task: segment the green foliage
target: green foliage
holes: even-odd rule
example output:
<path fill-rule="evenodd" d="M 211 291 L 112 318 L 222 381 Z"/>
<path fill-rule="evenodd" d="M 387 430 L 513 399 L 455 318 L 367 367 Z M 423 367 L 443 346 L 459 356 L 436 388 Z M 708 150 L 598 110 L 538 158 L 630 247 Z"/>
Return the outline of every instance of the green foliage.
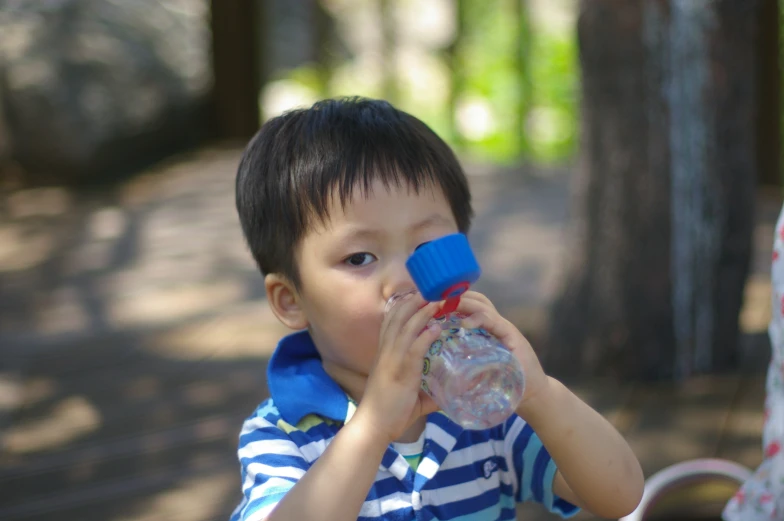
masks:
<path fill-rule="evenodd" d="M 460 100 L 482 100 L 489 110 L 493 121 L 492 130 L 478 137 L 472 137 L 463 132 L 463 139 L 454 143 L 461 151 L 485 160 L 500 162 L 523 160 L 542 163 L 567 162 L 573 157 L 577 142 L 577 105 L 578 69 L 576 36 L 573 31 L 563 32 L 529 23 L 525 10 L 520 11 L 511 0 L 464 0 L 465 24 L 458 44 L 457 65 L 464 78 L 456 109 L 460 111 Z M 518 46 L 522 46 L 523 63 L 517 59 Z"/>
<path fill-rule="evenodd" d="M 517 46 L 521 44 L 522 36 L 521 31 L 527 31 L 529 27 L 521 27 L 520 19 L 513 3 L 508 0 L 494 0 L 486 2 L 465 0 L 465 21 L 457 52 L 457 62 L 464 79 L 462 91 L 457 93 L 457 112 L 469 99 L 481 104 L 489 111 L 490 127 L 486 132 L 463 128 L 462 151 L 486 160 L 508 162 L 517 159 L 522 153 L 517 139 L 519 119 L 517 110 L 521 109 L 519 99 L 522 95 L 521 75 L 518 69 Z"/>
<path fill-rule="evenodd" d="M 525 0 L 454 0 L 463 27 L 454 45 L 451 64 L 448 49 L 431 50 L 427 76 L 438 79 L 424 88 L 397 76 L 394 103 L 421 118 L 461 153 L 482 160 L 501 163 L 524 161 L 543 163 L 561 163 L 570 161 L 576 149 L 578 118 L 577 104 L 578 78 L 577 45 L 574 30 L 555 29 L 529 21 Z M 369 79 L 368 73 L 351 64 L 349 59 L 343 63 L 336 63 L 326 76 L 323 67 L 306 64 L 283 73 L 277 77 L 308 94 L 305 98 L 341 95 L 358 95 L 381 96 L 381 85 Z"/>
<path fill-rule="evenodd" d="M 534 40 L 531 55 L 531 75 L 534 83 L 533 102 L 534 115 L 542 114 L 546 121 L 541 129 L 534 128 L 529 130 L 532 149 L 532 159 L 544 162 L 558 162 L 570 159 L 575 152 L 577 143 L 578 111 L 578 63 L 576 38 L 574 34 L 560 35 L 541 31 Z"/>

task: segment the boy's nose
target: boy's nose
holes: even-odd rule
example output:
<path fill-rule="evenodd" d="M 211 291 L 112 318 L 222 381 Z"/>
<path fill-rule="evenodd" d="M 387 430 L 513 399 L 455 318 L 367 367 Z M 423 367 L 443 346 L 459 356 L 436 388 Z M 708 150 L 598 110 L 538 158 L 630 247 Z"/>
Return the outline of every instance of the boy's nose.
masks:
<path fill-rule="evenodd" d="M 384 300 L 388 301 L 393 295 L 417 289 L 403 262 L 390 266 L 390 268 L 382 291 Z"/>

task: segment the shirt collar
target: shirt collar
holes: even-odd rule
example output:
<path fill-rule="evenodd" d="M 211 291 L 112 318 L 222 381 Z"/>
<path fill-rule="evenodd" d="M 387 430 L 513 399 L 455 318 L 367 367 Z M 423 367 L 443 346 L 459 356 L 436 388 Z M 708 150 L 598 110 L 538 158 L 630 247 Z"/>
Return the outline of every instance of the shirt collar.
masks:
<path fill-rule="evenodd" d="M 356 405 L 323 368 L 321 358 L 317 351 L 310 335 L 307 331 L 301 331 L 287 336 L 281 339 L 268 364 L 267 373 L 267 381 L 272 399 L 282 418 L 291 425 L 296 425 L 307 415 L 314 414 L 344 423 L 348 421 L 356 410 Z M 438 443 L 447 454 L 451 450 L 463 429 L 457 424 L 448 419 L 443 413 L 439 412 L 428 415 L 428 424 L 432 423 L 448 436 L 438 436 Z M 438 460 L 434 455 L 433 459 Z"/>
<path fill-rule="evenodd" d="M 268 385 L 272 399 L 283 419 L 291 425 L 296 425 L 301 419 L 310 414 L 314 414 L 342 422 L 347 421 L 354 409 L 346 394 L 330 376 L 323 369 L 322 362 L 308 331 L 302 331 L 284 337 L 279 343 L 268 364 L 267 373 Z"/>

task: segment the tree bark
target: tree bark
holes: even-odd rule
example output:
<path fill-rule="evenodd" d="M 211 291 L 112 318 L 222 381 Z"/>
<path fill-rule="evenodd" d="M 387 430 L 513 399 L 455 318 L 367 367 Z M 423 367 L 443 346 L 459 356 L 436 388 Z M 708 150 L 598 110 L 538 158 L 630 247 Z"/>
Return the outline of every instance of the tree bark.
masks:
<path fill-rule="evenodd" d="M 757 102 L 758 170 L 758 185 L 782 187 L 781 156 L 781 130 L 780 126 L 782 117 L 780 96 L 781 78 L 779 45 L 780 21 L 778 0 L 761 0 L 761 5 L 758 14 L 759 31 L 755 55 L 757 62 L 757 93 L 756 98 Z"/>
<path fill-rule="evenodd" d="M 543 355 L 547 368 L 562 377 L 607 375 L 626 380 L 674 378 L 727 368 L 735 362 L 738 337 L 738 317 L 750 258 L 756 164 L 756 139 L 754 131 L 754 49 L 757 0 L 700 2 L 692 0 L 582 0 L 577 24 L 582 80 L 581 158 L 574 180 L 572 237 L 564 289 L 553 306 L 548 349 Z"/>
<path fill-rule="evenodd" d="M 211 0 L 212 55 L 214 80 L 213 93 L 213 112 L 216 132 L 220 138 L 249 138 L 258 130 L 260 123 L 260 112 L 258 102 L 259 91 L 261 87 L 261 63 L 262 55 L 260 43 L 263 37 L 263 4 L 253 0 L 233 1 Z"/>

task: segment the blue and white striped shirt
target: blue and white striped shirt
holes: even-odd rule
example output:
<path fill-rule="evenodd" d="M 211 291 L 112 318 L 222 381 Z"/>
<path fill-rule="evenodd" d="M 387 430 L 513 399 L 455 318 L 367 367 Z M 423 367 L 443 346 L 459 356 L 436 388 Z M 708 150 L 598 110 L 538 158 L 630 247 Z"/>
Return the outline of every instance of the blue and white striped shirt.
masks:
<path fill-rule="evenodd" d="M 556 466 L 532 428 L 516 415 L 495 428 L 479 431 L 464 430 L 441 413 L 428 415 L 422 458 L 415 472 L 391 444 L 387 449 L 373 484 L 359 514 L 360 521 L 424 520 L 475 521 L 515 520 L 515 502 L 532 500 L 565 517 L 577 513 L 577 508 L 554 495 L 552 486 Z M 244 422 L 239 442 L 243 499 L 232 515 L 231 521 L 256 521 L 264 519 L 324 451 L 344 423 L 350 420 L 356 408 L 343 390 L 326 374 L 308 332 L 300 332 L 282 339 L 270 361 L 268 368 L 268 384 L 271 396 Z"/>

